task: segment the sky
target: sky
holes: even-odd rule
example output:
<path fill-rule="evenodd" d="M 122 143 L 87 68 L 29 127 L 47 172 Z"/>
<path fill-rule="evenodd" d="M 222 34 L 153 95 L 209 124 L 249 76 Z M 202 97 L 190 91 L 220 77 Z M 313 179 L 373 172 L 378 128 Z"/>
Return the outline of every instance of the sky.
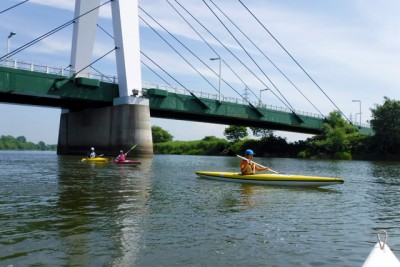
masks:
<path fill-rule="evenodd" d="M 167 82 L 173 86 L 217 95 L 219 90 L 223 96 L 241 99 L 246 87 L 250 88 L 248 100 L 278 107 L 286 107 L 287 103 L 295 110 L 327 116 L 331 111 L 339 109 L 349 120 L 366 123 L 371 119 L 370 109 L 382 104 L 385 96 L 396 100 L 400 99 L 399 80 L 400 54 L 400 19 L 397 13 L 400 7 L 400 2 L 395 0 L 301 0 L 273 0 L 269 1 L 253 0 L 212 1 L 208 0 L 155 0 L 151 1 L 139 0 L 141 50 L 165 70 L 168 75 L 143 56 L 142 61 L 151 67 L 152 71 L 142 64 L 142 82 L 163 86 Z M 73 19 L 75 0 L 31 0 L 8 11 L 1 12 L 23 0 L 1 0 L 0 5 L 0 56 L 23 45 Z M 0 103 L 0 135 L 25 136 L 28 141 L 57 144 L 61 109 L 15 105 Z M 70 26 L 28 48 L 12 57 L 14 60 L 58 67 L 69 66 L 73 28 Z M 224 137 L 223 132 L 227 125 L 210 124 L 194 122 L 151 118 L 151 124 L 159 126 L 171 133 L 175 140 L 198 140 L 208 136 Z M 111 10 L 107 4 L 101 7 L 93 56 L 94 62 L 113 48 Z M 93 64 L 96 69 L 107 75 L 116 75 L 115 55 L 111 54 Z M 289 142 L 304 139 L 311 135 L 274 131 L 275 135 L 286 137 Z M 209 58 L 222 57 L 221 77 L 224 81 L 219 89 L 219 61 Z M 251 42 L 229 21 L 232 21 L 250 38 Z M 248 8 L 261 23 L 257 22 L 244 6 Z M 298 64 L 306 71 L 313 81 L 302 71 Z M 10 31 L 17 33 L 8 39 Z M 164 39 L 160 38 L 154 31 L 155 29 Z M 190 27 L 181 17 L 190 22 Z M 228 20 L 218 9 L 228 16 Z"/>

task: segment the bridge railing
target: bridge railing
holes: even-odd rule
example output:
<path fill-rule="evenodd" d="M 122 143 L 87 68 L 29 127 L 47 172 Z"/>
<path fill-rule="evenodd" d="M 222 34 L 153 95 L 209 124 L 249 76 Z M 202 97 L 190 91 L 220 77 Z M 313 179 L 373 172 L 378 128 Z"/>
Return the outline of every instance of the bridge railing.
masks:
<path fill-rule="evenodd" d="M 0 66 L 24 70 L 39 72 L 49 74 L 59 75 L 67 77 L 72 77 L 76 72 L 72 70 L 68 66 L 64 68 L 38 64 L 15 60 L 17 59 L 5 59 L 4 61 L 0 61 Z M 111 76 L 100 73 L 93 73 L 89 72 L 82 76 L 84 77 L 99 80 L 103 82 L 114 83 L 118 83 L 118 80 L 116 76 Z"/>
<path fill-rule="evenodd" d="M 254 101 L 247 101 L 244 99 L 240 99 L 232 97 L 228 97 L 221 95 L 221 101 L 238 104 L 246 105 L 250 103 L 256 107 L 285 112 L 290 114 L 292 111 L 285 107 L 270 105 Z M 178 94 L 187 95 L 191 94 L 185 89 L 162 84 L 162 85 L 154 83 L 143 82 L 142 85 L 143 88 L 148 89 L 153 88 L 165 90 L 169 92 Z M 196 91 L 189 91 L 194 94 L 200 98 L 204 98 L 214 100 L 218 100 L 218 94 L 214 94 L 206 92 Z M 294 110 L 296 114 L 311 117 L 323 119 L 324 117 L 322 115 L 298 110 Z"/>

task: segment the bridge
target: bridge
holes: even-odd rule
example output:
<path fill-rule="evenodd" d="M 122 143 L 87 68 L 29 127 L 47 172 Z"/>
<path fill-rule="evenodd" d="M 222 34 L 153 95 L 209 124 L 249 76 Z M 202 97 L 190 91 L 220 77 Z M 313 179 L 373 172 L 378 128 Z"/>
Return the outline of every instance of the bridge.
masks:
<path fill-rule="evenodd" d="M 82 153 L 89 142 L 113 154 L 121 148 L 134 143 L 144 143 L 148 151 L 144 154 L 152 154 L 148 116 L 162 118 L 177 119 L 233 125 L 239 125 L 311 134 L 321 134 L 324 116 L 287 108 L 268 106 L 260 101 L 252 102 L 246 98 L 238 99 L 223 97 L 219 95 L 176 88 L 169 86 L 150 86 L 141 84 L 139 53 L 137 41 L 123 39 L 122 35 L 131 35 L 125 25 L 132 23 L 132 15 L 137 12 L 135 3 L 129 3 L 125 0 L 113 2 L 116 7 L 113 13 L 120 24 L 114 28 L 116 47 L 125 47 L 121 50 L 116 50 L 117 60 L 118 78 L 101 75 L 95 77 L 86 70 L 93 47 L 93 33 L 75 23 L 70 69 L 52 68 L 10 60 L 7 55 L 0 64 L 0 102 L 63 108 L 63 113 L 60 121 L 59 154 L 67 154 Z M 77 0 L 76 13 L 79 20 L 93 26 L 98 14 L 93 14 L 87 17 L 81 17 L 98 4 L 97 0 L 89 3 Z M 366 134 L 372 134 L 371 129 L 360 124 L 357 129 Z M 137 133 L 132 139 L 127 130 L 118 130 L 126 128 Z M 124 59 L 128 55 L 137 59 L 129 63 Z M 108 136 L 100 133 L 96 138 L 90 133 L 109 132 Z M 127 14 L 120 10 L 131 10 L 135 11 Z M 136 75 L 127 76 L 127 70 Z M 138 34 L 136 27 L 132 35 Z M 146 128 L 146 134 L 142 134 L 144 128 Z M 111 135 L 117 139 L 110 140 Z"/>
<path fill-rule="evenodd" d="M 242 125 L 269 129 L 311 134 L 320 134 L 325 118 L 320 115 L 298 111 L 295 113 L 281 107 L 268 106 L 262 103 L 242 103 L 245 101 L 238 99 L 228 98 L 220 102 L 216 94 L 197 92 L 187 92 L 182 89 L 165 87 L 158 85 L 144 85 L 144 97 L 150 100 L 150 116 L 161 118 L 176 119 L 232 125 Z M 86 78 L 82 77 L 71 79 L 68 72 L 58 69 L 35 65 L 21 62 L 13 61 L 10 67 L 0 66 L 0 101 L 5 103 L 22 104 L 62 108 L 74 111 L 81 111 L 85 109 L 112 106 L 113 100 L 119 96 L 117 80 L 115 77 L 99 77 Z M 372 134 L 371 129 L 363 126 L 359 126 L 360 131 L 366 134 Z"/>

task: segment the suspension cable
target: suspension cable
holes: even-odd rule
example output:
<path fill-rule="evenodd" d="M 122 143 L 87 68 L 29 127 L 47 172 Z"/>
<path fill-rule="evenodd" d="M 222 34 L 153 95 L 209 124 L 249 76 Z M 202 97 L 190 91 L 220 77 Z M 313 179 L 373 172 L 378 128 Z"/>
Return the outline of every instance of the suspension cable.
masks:
<path fill-rule="evenodd" d="M 105 53 L 105 54 L 94 61 L 91 62 L 91 63 L 84 67 L 80 70 L 76 72 L 73 76 L 74 77 L 81 72 L 92 65 L 97 62 L 101 59 L 105 57 L 112 52 L 118 48 L 116 47 L 114 47 L 114 48 L 109 51 L 110 52 Z"/>
<path fill-rule="evenodd" d="M 294 110 L 294 109 L 289 102 L 283 95 L 277 87 L 273 82 L 254 59 L 250 54 L 239 41 L 234 35 L 223 22 L 204 0 L 203 1 L 203 2 L 211 12 L 218 20 L 226 30 L 247 55 L 262 73 L 268 80 L 277 91 L 282 97 L 286 102 L 288 106 L 290 106 L 291 111 L 295 113 Z"/>
<path fill-rule="evenodd" d="M 115 39 L 113 36 L 102 27 L 98 24 L 95 25 L 100 28 L 104 33 L 110 37 L 110 38 Z"/>
<path fill-rule="evenodd" d="M 141 51 L 140 53 L 143 55 L 155 65 L 159 68 L 172 79 L 188 92 L 193 96 L 197 98 L 197 96 L 187 88 L 171 75 L 164 69 L 149 57 L 143 52 Z"/>
<path fill-rule="evenodd" d="M 222 58 L 218 53 L 205 39 L 193 26 L 174 6 L 167 0 L 166 1 L 175 11 L 191 28 L 203 41 L 222 61 L 232 72 L 244 85 L 245 87 L 249 88 L 249 87 L 240 77 L 229 65 L 226 61 L 222 59 Z M 226 81 L 222 78 L 220 79 L 227 85 L 232 88 L 232 86 Z M 218 76 L 219 76 L 216 72 L 211 69 L 214 74 Z M 241 93 L 240 95 L 235 89 L 235 93 L 236 91 L 241 97 Z"/>
<path fill-rule="evenodd" d="M 0 56 L 0 61 L 2 61 L 20 52 L 46 38 L 74 23 L 74 21 L 103 6 L 111 2 L 113 0 L 110 0 L 82 14 L 67 22 L 44 34 L 20 47 L 1 57 Z"/>
<path fill-rule="evenodd" d="M 24 3 L 29 1 L 30 0 L 26 0 L 24 1 L 23 1 L 12 6 L 3 10 L 4 11 L 0 11 L 0 14 L 5 13 L 5 12 L 10 10 Z"/>
<path fill-rule="evenodd" d="M 241 32 L 243 36 L 245 36 L 248 41 L 265 57 L 280 73 L 284 76 L 289 83 L 293 85 L 293 86 L 309 103 L 319 112 L 322 117 L 325 117 L 321 111 L 306 97 L 303 93 L 283 72 L 264 52 L 260 49 L 258 45 L 254 43 L 249 36 L 238 27 L 226 14 L 220 7 L 211 0 L 210 1 L 224 16 L 227 19 L 235 26 L 235 28 Z"/>
<path fill-rule="evenodd" d="M 143 61 L 141 59 L 141 63 L 144 65 L 152 72 L 157 76 L 165 83 L 171 87 L 173 88 L 173 86 L 154 70 L 148 65 Z"/>
<path fill-rule="evenodd" d="M 252 73 L 254 77 L 260 81 L 265 87 L 269 89 L 269 88 L 253 71 L 245 64 L 221 41 L 212 33 L 197 19 L 184 7 L 176 0 L 175 1 L 176 3 L 180 5 L 182 9 L 186 11 L 196 22 L 200 25 L 217 41 L 234 57 L 251 73 Z M 276 94 L 274 91 L 270 90 L 284 105 L 290 109 L 285 102 L 280 99 Z M 249 89 L 252 94 L 258 99 L 259 99 L 257 95 L 250 89 Z"/>
<path fill-rule="evenodd" d="M 144 19 L 139 16 L 151 29 L 157 33 L 161 39 L 165 42 L 183 59 L 201 76 L 216 90 L 218 91 L 217 88 L 208 81 L 200 72 L 179 53 L 176 49 L 172 47 L 172 45 L 167 42 L 159 33 L 155 31 L 155 29 L 150 26 Z M 161 27 L 183 46 L 208 68 L 213 72 L 216 74 L 207 64 L 196 55 L 173 35 L 153 18 L 145 11 L 141 8 L 139 7 L 141 10 L 151 18 Z M 232 87 L 229 83 L 222 79 L 225 84 L 226 84 L 240 96 L 248 103 L 251 105 L 251 103 Z"/>
<path fill-rule="evenodd" d="M 204 77 L 204 75 L 199 72 L 188 60 L 184 58 L 182 54 L 178 51 L 164 38 L 144 19 L 139 15 L 139 18 L 151 29 L 166 43 L 178 54 L 181 58 L 195 70 L 200 76 L 216 90 L 218 91 L 218 89 Z M 157 21 L 156 21 L 147 13 L 141 8 L 139 7 L 140 9 L 152 19 L 159 25 L 162 27 Z M 166 30 L 165 28 L 162 29 Z M 167 32 L 169 33 L 168 30 Z M 181 44 L 183 45 L 182 42 Z"/>
<path fill-rule="evenodd" d="M 238 0 L 243 6 L 253 17 L 265 30 L 277 43 L 289 56 L 297 65 L 308 77 L 319 89 L 330 101 L 344 117 L 349 122 L 352 124 L 352 123 L 347 117 L 340 109 L 324 91 L 308 73 L 296 60 L 285 48 L 275 37 L 264 25 L 250 10 L 241 0 Z"/>

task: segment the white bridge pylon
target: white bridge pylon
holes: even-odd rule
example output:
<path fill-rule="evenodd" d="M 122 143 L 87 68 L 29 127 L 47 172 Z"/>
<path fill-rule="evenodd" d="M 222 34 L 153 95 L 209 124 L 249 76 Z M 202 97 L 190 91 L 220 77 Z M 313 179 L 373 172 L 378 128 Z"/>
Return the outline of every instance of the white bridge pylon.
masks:
<path fill-rule="evenodd" d="M 138 6 L 138 0 L 114 0 L 110 2 L 112 11 L 112 20 L 115 44 L 116 50 L 115 49 L 119 90 L 120 99 L 128 99 L 132 90 L 137 90 L 137 97 L 142 97 L 141 65 L 140 60 L 140 44 Z M 99 13 L 99 9 L 97 9 L 81 17 L 75 21 L 73 31 L 71 55 L 71 69 L 76 72 L 81 70 L 90 64 L 92 60 L 97 21 Z M 99 6 L 101 0 L 76 0 L 75 5 L 75 18 Z M 86 69 L 77 74 L 77 76 L 86 76 L 90 70 Z"/>

